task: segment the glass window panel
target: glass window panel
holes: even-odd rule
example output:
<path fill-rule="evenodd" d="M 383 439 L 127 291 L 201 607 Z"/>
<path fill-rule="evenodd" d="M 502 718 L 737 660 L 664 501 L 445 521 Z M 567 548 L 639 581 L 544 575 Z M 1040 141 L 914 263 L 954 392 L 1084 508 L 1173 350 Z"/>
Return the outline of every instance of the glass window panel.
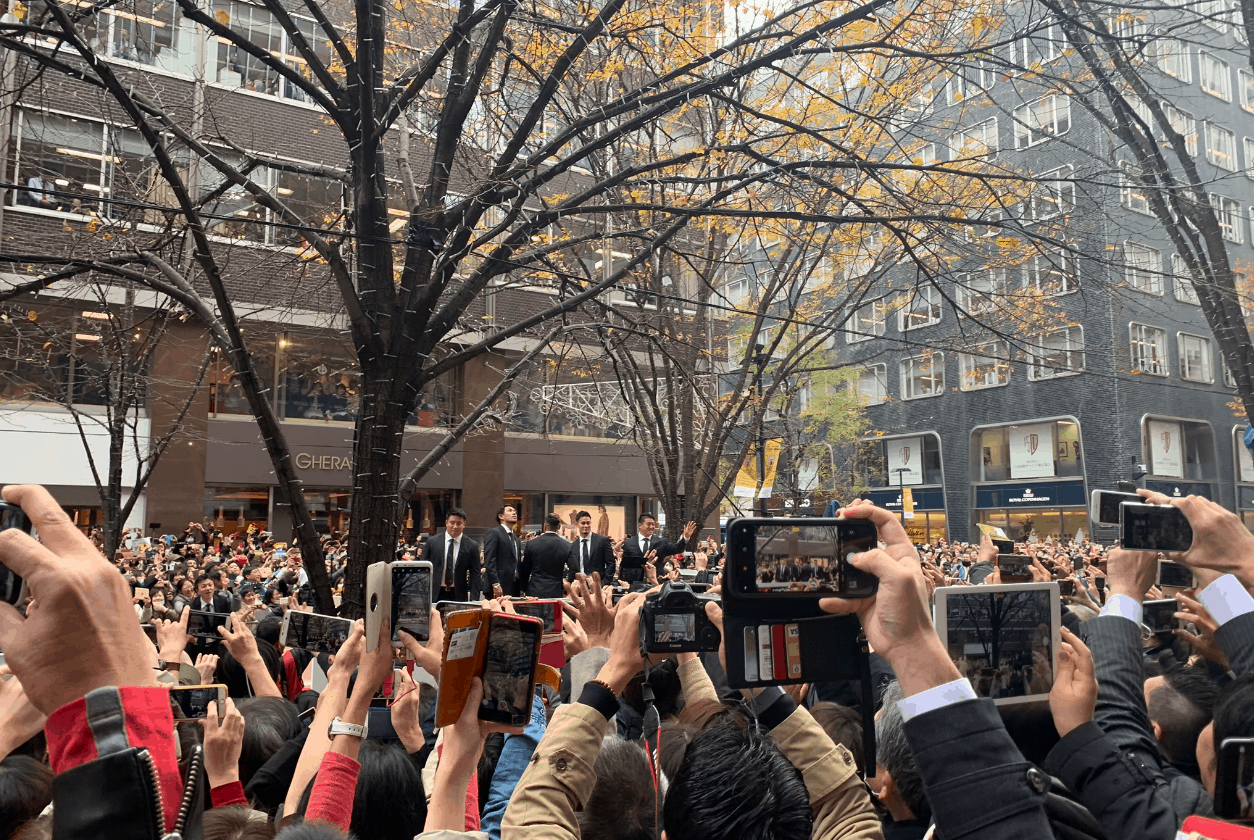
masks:
<path fill-rule="evenodd" d="M 21 132 L 18 156 L 18 179 L 26 188 L 12 192 L 17 204 L 71 212 L 98 212 L 101 192 L 101 178 L 105 160 L 103 125 L 96 122 L 25 110 L 21 114 Z"/>

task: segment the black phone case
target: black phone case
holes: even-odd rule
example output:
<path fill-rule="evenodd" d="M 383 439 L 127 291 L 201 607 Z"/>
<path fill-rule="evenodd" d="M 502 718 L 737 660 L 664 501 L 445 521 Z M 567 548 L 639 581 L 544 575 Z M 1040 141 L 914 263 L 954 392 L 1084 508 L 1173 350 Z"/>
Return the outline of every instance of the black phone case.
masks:
<path fill-rule="evenodd" d="M 791 620 L 771 616 L 724 614 L 726 671 L 729 688 L 751 688 L 775 685 L 821 682 L 847 679 L 870 681 L 869 659 L 860 624 L 855 616 L 829 616 Z M 745 658 L 744 631 L 746 627 L 785 626 L 797 624 L 800 647 L 801 674 L 798 678 L 746 680 L 744 666 Z"/>

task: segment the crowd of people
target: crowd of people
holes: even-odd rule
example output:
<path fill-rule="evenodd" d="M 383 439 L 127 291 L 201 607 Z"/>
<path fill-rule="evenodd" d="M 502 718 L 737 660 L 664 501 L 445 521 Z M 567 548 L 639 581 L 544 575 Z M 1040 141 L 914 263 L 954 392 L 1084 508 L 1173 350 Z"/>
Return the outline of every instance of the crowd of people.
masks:
<path fill-rule="evenodd" d="M 542 534 L 523 540 L 516 534 L 517 511 L 506 505 L 480 541 L 465 536 L 466 513 L 450 510 L 444 529 L 420 542 L 398 544 L 394 559 L 430 559 L 436 601 L 457 593 L 507 613 L 524 597 L 564 597 L 559 657 L 564 663 L 560 691 L 538 686 L 526 727 L 491 725 L 477 717 L 483 687 L 477 679 L 457 722 L 435 729 L 433 712 L 446 647 L 439 611 L 432 609 L 430 638 L 393 645 L 386 620 L 372 646 L 360 621 L 334 655 L 285 648 L 278 629 L 285 611 L 310 611 L 309 582 L 298 551 L 260 530 L 226 536 L 198 524 L 150 544 L 135 537 L 110 560 L 41 487 L 9 486 L 2 497 L 30 515 L 38 540 L 18 530 L 0 532 L 0 560 L 29 584 L 26 604 L 0 606 L 0 838 L 128 838 L 433 840 L 458 837 L 713 840 L 737 838 L 1086 838 L 1174 840 L 1188 819 L 1213 815 L 1217 784 L 1235 784 L 1244 803 L 1254 779 L 1218 772 L 1219 747 L 1254 732 L 1254 538 L 1236 516 L 1201 498 L 1149 500 L 1180 507 L 1194 528 L 1194 543 L 1178 560 L 1194 572 L 1195 587 L 1164 592 L 1155 585 L 1159 556 L 1087 543 L 1020 545 L 1034 581 L 1071 580 L 1047 703 L 1003 708 L 984 698 L 932 626 L 931 603 L 935 587 L 1001 583 L 1000 557 L 992 543 L 913 546 L 893 513 L 859 501 L 840 512 L 876 524 L 880 545 L 849 560 L 879 580 L 873 598 L 821 600 L 825 612 L 858 617 L 870 652 L 871 705 L 853 680 L 732 690 L 721 651 L 643 658 L 639 626 L 645 592 L 666 579 L 690 580 L 719 593 L 722 547 L 690 522 L 675 543 L 659 535 L 650 515 L 619 544 L 593 532 L 588 512 L 578 512 L 569 542 L 558 517 L 547 517 Z M 183 721 L 170 691 L 177 686 L 226 685 L 228 701 L 201 721 Z M 1181 627 L 1157 634 L 1143 627 L 1142 603 L 1174 596 Z M 188 634 L 192 612 L 232 613 L 218 640 Z M 328 534 L 324 551 L 337 586 L 348 562 L 343 542 Z M 822 565 L 790 557 L 777 565 L 798 583 Z M 703 607 L 721 630 L 723 609 L 715 599 Z M 874 753 L 864 752 L 863 727 L 874 727 Z"/>

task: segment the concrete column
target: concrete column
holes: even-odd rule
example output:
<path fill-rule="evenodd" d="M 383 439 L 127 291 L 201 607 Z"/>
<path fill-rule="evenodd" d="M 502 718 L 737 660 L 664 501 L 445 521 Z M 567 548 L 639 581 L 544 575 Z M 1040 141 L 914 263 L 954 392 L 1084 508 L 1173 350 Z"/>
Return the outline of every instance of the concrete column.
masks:
<path fill-rule="evenodd" d="M 181 429 L 170 442 L 152 473 L 147 486 L 147 523 L 160 523 L 159 533 L 180 533 L 190 520 L 199 522 L 203 520 L 207 441 L 207 419 L 209 403 L 208 375 L 188 411 Z M 168 333 L 154 353 L 148 401 L 153 441 L 168 433 L 188 397 L 209 344 L 204 329 L 189 322 L 176 324 Z"/>

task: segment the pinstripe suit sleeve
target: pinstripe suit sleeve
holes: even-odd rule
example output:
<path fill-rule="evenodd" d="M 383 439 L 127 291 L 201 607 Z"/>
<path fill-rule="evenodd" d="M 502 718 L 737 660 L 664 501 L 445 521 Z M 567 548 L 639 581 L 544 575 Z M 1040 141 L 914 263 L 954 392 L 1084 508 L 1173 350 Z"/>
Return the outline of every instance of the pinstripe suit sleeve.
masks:
<path fill-rule="evenodd" d="M 1119 749 L 1134 750 L 1145 754 L 1161 767 L 1163 759 L 1149 719 L 1144 697 L 1144 668 L 1142 662 L 1141 628 L 1132 621 L 1117 615 L 1104 615 L 1090 620 L 1083 625 L 1085 640 L 1091 650 L 1098 679 L 1098 694 L 1094 720 Z"/>

